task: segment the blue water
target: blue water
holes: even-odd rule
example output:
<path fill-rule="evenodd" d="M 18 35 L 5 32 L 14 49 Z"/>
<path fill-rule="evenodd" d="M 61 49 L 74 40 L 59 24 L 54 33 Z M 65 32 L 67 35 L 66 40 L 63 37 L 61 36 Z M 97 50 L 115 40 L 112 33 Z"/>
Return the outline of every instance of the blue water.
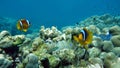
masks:
<path fill-rule="evenodd" d="M 85 19 L 85 18 L 89 17 L 93 15 L 101 15 L 107 13 L 109 13 L 113 15 L 119 15 L 120 13 L 120 0 L 0 0 L 0 16 L 15 18 L 19 19 L 20 18 L 26 18 L 30 20 L 32 24 L 37 24 L 38 26 L 45 25 L 47 27 L 49 27 L 53 25 L 58 27 L 59 28 L 66 26 L 73 25 L 77 22 L 78 22 Z"/>

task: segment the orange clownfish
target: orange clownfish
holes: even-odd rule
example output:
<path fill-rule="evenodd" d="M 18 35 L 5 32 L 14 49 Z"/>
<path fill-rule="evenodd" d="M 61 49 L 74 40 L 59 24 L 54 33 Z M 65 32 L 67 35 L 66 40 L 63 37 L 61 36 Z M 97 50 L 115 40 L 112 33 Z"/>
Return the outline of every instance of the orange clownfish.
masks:
<path fill-rule="evenodd" d="M 86 48 L 87 50 L 88 46 L 88 43 L 89 45 L 92 41 L 93 36 L 92 32 L 88 30 L 85 28 L 83 28 L 79 33 L 75 34 L 72 35 L 73 40 L 75 40 L 75 41 L 80 43 L 82 47 Z"/>
<path fill-rule="evenodd" d="M 19 21 L 18 19 L 17 26 L 16 24 L 17 29 L 22 31 L 27 32 L 27 31 L 30 26 L 30 22 L 28 20 L 24 19 L 20 19 Z"/>

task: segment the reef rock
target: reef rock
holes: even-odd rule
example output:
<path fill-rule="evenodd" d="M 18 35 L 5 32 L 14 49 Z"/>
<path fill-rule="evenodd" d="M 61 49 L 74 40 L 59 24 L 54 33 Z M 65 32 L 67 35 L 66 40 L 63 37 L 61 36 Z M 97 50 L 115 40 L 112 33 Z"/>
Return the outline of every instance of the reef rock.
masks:
<path fill-rule="evenodd" d="M 103 28 L 101 32 L 102 34 L 107 35 L 109 34 L 109 28 L 105 27 L 107 28 Z"/>
<path fill-rule="evenodd" d="M 113 52 L 109 52 L 108 54 L 107 52 L 107 55 L 104 60 L 104 67 L 107 68 L 111 68 L 114 63 L 115 65 L 118 59 L 114 53 Z M 113 68 L 114 68 L 114 67 L 113 66 Z"/>
<path fill-rule="evenodd" d="M 116 47 L 112 49 L 112 52 L 116 54 L 118 56 L 120 56 L 120 47 Z"/>
<path fill-rule="evenodd" d="M 62 50 L 55 52 L 54 51 L 54 55 L 55 55 L 61 58 L 61 60 L 66 61 L 69 63 L 70 63 L 74 60 L 75 56 L 74 51 L 70 49 L 62 49 Z"/>
<path fill-rule="evenodd" d="M 114 36 L 115 35 L 120 35 L 120 27 L 116 25 L 117 26 L 114 26 L 109 29 L 109 33 Z"/>
<path fill-rule="evenodd" d="M 24 61 L 25 64 L 26 62 L 26 64 L 25 68 L 39 68 L 38 61 L 38 57 L 35 55 L 31 53 L 32 54 L 27 55 L 27 56 Z"/>
<path fill-rule="evenodd" d="M 48 57 L 50 65 L 51 68 L 55 68 L 60 62 L 60 59 L 59 58 L 54 56 L 49 56 L 51 57 Z"/>
<path fill-rule="evenodd" d="M 100 67 L 103 67 L 103 61 L 99 58 L 89 58 L 89 62 L 94 65 L 96 64 L 96 63 L 100 65 Z"/>
<path fill-rule="evenodd" d="M 8 68 L 12 66 L 12 62 L 4 57 L 4 55 L 0 54 L 0 68 Z"/>
<path fill-rule="evenodd" d="M 8 36 L 12 35 L 7 31 L 5 31 L 5 30 L 1 32 L 0 35 L 0 40 L 7 36 Z"/>
<path fill-rule="evenodd" d="M 115 63 L 111 64 L 111 67 L 109 68 L 119 68 L 120 66 L 120 58 L 118 58 L 118 59 Z"/>
<path fill-rule="evenodd" d="M 106 59 L 104 58 L 108 55 L 107 54 L 106 52 L 101 52 L 99 56 L 101 59 Z"/>
<path fill-rule="evenodd" d="M 100 16 L 96 15 L 92 16 L 84 20 L 79 22 L 79 26 L 82 27 L 88 26 L 91 25 L 96 25 L 96 28 L 97 26 L 100 30 L 106 27 L 111 27 L 115 25 L 120 25 L 119 22 L 120 24 L 120 17 L 118 16 L 119 17 L 115 17 L 109 14 L 105 14 Z"/>
<path fill-rule="evenodd" d="M 91 58 L 98 57 L 101 51 L 99 49 L 95 47 L 88 49 L 89 57 Z"/>
<path fill-rule="evenodd" d="M 93 37 L 92 45 L 98 48 L 102 48 L 103 44 L 103 42 L 102 38 L 94 36 Z"/>
<path fill-rule="evenodd" d="M 85 57 L 84 56 L 85 54 L 85 49 L 78 47 L 75 51 L 76 59 L 78 60 L 84 57 L 85 59 L 86 58 L 87 58 L 89 57 Z"/>
<path fill-rule="evenodd" d="M 25 36 L 23 35 L 17 35 L 13 36 L 8 36 L 3 38 L 0 42 L 0 48 L 6 48 L 11 47 L 17 45 L 22 44 L 25 38 Z"/>
<path fill-rule="evenodd" d="M 22 44 L 23 46 L 28 45 L 30 45 L 32 40 L 29 38 L 25 38 L 25 40 Z"/>
<path fill-rule="evenodd" d="M 112 36 L 111 40 L 114 46 L 116 47 L 120 47 L 120 35 L 115 35 L 117 36 Z"/>
<path fill-rule="evenodd" d="M 88 27 L 93 33 L 94 34 L 101 34 L 99 27 L 98 29 L 95 25 L 91 25 Z"/>
<path fill-rule="evenodd" d="M 13 36 L 11 40 L 13 41 L 13 45 L 18 45 L 23 43 L 25 39 L 25 35 L 16 35 L 14 36 Z"/>
<path fill-rule="evenodd" d="M 72 27 L 68 27 L 61 29 L 64 31 L 61 31 L 67 35 L 72 33 L 73 29 Z"/>
<path fill-rule="evenodd" d="M 103 44 L 103 50 L 109 52 L 114 48 L 114 47 L 111 41 L 104 41 Z"/>
<path fill-rule="evenodd" d="M 104 68 L 102 67 L 97 63 L 93 65 L 94 64 L 91 64 L 86 67 L 91 68 Z"/>
<path fill-rule="evenodd" d="M 11 35 L 10 34 L 8 31 L 2 31 L 0 34 L 0 48 L 6 48 L 12 45 L 12 40 L 8 38 L 10 37 L 7 37 Z"/>
<path fill-rule="evenodd" d="M 43 44 L 43 40 L 39 37 L 38 37 L 36 38 L 35 38 L 32 44 L 33 51 L 34 49 L 35 51 L 38 47 L 39 46 Z"/>
<path fill-rule="evenodd" d="M 12 46 L 13 42 L 12 40 L 11 40 L 7 37 L 6 37 L 0 41 L 0 48 L 7 48 Z"/>
<path fill-rule="evenodd" d="M 46 28 L 43 26 L 41 26 L 40 33 L 40 37 L 45 40 L 50 39 L 48 38 L 52 39 L 56 37 L 62 33 L 57 29 L 57 28 L 53 26 L 50 28 Z"/>

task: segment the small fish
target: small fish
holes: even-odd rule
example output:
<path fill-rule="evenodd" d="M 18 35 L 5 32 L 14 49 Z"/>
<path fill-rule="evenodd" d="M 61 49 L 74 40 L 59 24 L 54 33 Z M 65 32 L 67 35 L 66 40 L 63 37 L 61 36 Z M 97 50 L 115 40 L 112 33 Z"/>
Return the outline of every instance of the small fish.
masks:
<path fill-rule="evenodd" d="M 19 21 L 18 19 L 17 26 L 16 24 L 17 29 L 23 31 L 23 32 L 27 32 L 27 31 L 30 26 L 30 22 L 28 20 L 24 19 L 20 19 Z"/>
<path fill-rule="evenodd" d="M 88 43 L 89 45 L 92 41 L 93 36 L 92 32 L 88 30 L 85 28 L 83 28 L 79 33 L 75 34 L 72 35 L 73 40 L 75 40 L 75 41 L 80 43 L 82 47 L 86 48 L 87 50 L 88 48 Z"/>

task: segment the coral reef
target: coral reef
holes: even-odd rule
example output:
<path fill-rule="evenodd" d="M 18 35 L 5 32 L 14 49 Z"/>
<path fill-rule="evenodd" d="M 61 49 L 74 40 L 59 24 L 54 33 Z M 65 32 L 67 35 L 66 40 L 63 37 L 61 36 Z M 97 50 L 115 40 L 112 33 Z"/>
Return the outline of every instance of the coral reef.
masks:
<path fill-rule="evenodd" d="M 116 36 L 112 36 L 111 40 L 114 46 L 116 47 L 120 47 L 120 41 L 119 43 L 120 39 L 120 35 L 114 35 Z"/>
<path fill-rule="evenodd" d="M 95 34 L 99 34 L 97 35 L 101 34 L 100 29 L 94 25 L 89 25 L 89 27 L 88 28 Z"/>
<path fill-rule="evenodd" d="M 107 52 L 110 52 L 114 47 L 111 41 L 104 41 L 103 44 L 103 50 Z"/>
<path fill-rule="evenodd" d="M 114 36 L 115 35 L 119 35 L 120 33 L 120 27 L 117 25 L 114 26 L 109 29 L 109 33 Z"/>
<path fill-rule="evenodd" d="M 8 59 L 6 58 L 5 57 L 3 54 L 0 54 L 0 67 L 3 68 L 7 68 L 11 67 L 12 63 L 13 62 Z"/>
<path fill-rule="evenodd" d="M 94 47 L 88 50 L 89 56 L 91 58 L 98 57 L 101 51 L 97 48 Z"/>
<path fill-rule="evenodd" d="M 98 48 L 102 48 L 103 44 L 103 42 L 102 38 L 94 36 L 93 38 L 92 45 Z"/>
<path fill-rule="evenodd" d="M 3 27 L 0 27 L 1 32 L 0 33 L 0 68 L 119 68 L 120 60 L 120 17 L 118 16 L 115 17 L 108 14 L 103 14 L 105 15 L 98 16 L 96 15 L 88 18 L 84 20 L 79 22 L 77 25 L 73 26 L 71 26 L 63 27 L 62 30 L 58 30 L 57 27 L 53 26 L 49 28 L 45 28 L 44 26 L 41 26 L 40 30 L 38 32 L 35 28 L 35 31 L 31 31 L 32 29 L 29 30 L 32 32 L 22 33 L 18 32 L 15 30 L 13 30 L 13 25 L 11 25 L 5 29 L 4 27 L 6 24 L 13 23 L 15 20 L 5 18 L 1 18 L 0 22 L 4 22 L 5 23 Z M 88 45 L 88 50 L 80 46 L 82 45 L 76 42 L 76 41 L 72 39 L 72 34 L 74 33 L 78 33 L 81 29 L 85 28 L 84 27 L 89 30 L 93 33 L 93 36 L 92 43 Z M 0 24 L 1 25 L 3 25 L 4 24 Z"/>
<path fill-rule="evenodd" d="M 35 55 L 31 53 L 32 54 L 27 55 L 23 62 L 24 62 L 25 65 L 26 63 L 25 68 L 38 68 L 39 67 L 38 62 L 38 57 Z"/>
<path fill-rule="evenodd" d="M 113 26 L 116 25 L 120 26 L 120 17 L 118 16 L 115 17 L 109 14 L 105 14 L 100 16 L 96 15 L 92 16 L 84 20 L 79 22 L 79 26 L 85 27 L 91 25 L 96 25 L 96 27 L 97 27 L 101 30 L 106 27 L 108 27 L 108 28 Z M 112 23 L 112 24 L 111 25 L 111 23 Z"/>
<path fill-rule="evenodd" d="M 53 26 L 50 28 L 46 28 L 43 26 L 41 26 L 40 33 L 40 37 L 45 40 L 48 39 L 52 39 L 56 37 L 60 34 L 62 33 L 57 29 L 57 28 Z"/>
<path fill-rule="evenodd" d="M 118 56 L 120 56 L 120 47 L 116 47 L 112 49 L 112 52 L 116 54 Z"/>

